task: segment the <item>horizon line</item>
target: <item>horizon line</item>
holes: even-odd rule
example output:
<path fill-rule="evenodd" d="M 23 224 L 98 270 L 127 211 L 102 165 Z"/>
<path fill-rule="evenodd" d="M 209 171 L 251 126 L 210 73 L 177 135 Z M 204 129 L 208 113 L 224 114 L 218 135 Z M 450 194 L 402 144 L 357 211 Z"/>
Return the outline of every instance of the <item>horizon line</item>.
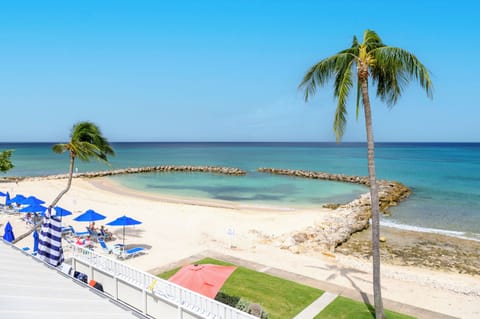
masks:
<path fill-rule="evenodd" d="M 263 144 L 267 143 L 272 144 L 278 143 L 279 144 L 322 144 L 344 144 L 348 143 L 361 144 L 366 144 L 366 141 L 342 141 L 338 142 L 334 141 L 150 141 L 146 140 L 142 141 L 141 140 L 137 141 L 109 141 L 113 144 L 120 143 L 145 143 L 143 144 L 152 143 L 171 143 L 171 144 L 175 143 L 194 144 L 192 143 L 215 144 L 224 144 L 228 143 L 232 144 L 236 143 L 241 144 L 252 143 Z M 480 143 L 480 141 L 375 141 L 375 143 L 382 143 L 403 144 L 407 143 L 412 144 L 418 143 L 416 144 L 443 144 L 450 143 L 473 144 Z M 6 141 L 0 141 L 0 144 L 51 144 L 66 143 L 67 141 Z"/>

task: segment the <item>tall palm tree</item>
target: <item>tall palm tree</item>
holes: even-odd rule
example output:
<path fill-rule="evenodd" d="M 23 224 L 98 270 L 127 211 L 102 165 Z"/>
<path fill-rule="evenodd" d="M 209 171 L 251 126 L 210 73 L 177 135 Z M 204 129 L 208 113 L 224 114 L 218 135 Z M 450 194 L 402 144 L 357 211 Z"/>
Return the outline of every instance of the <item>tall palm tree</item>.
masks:
<path fill-rule="evenodd" d="M 115 155 L 114 151 L 106 138 L 102 134 L 98 126 L 90 122 L 80 122 L 75 124 L 72 128 L 70 136 L 70 140 L 68 143 L 56 144 L 52 147 L 53 152 L 61 154 L 65 152 L 69 152 L 70 159 L 69 176 L 66 188 L 54 199 L 50 205 L 51 208 L 56 205 L 63 195 L 69 191 L 72 182 L 75 159 L 77 158 L 83 161 L 88 161 L 92 158 L 94 158 L 104 162 L 108 162 L 107 155 Z"/>
<path fill-rule="evenodd" d="M 412 79 L 417 80 L 420 85 L 426 92 L 427 96 L 432 97 L 432 85 L 428 71 L 424 65 L 411 53 L 403 49 L 385 45 L 377 34 L 371 30 L 366 30 L 363 35 L 363 40 L 360 44 L 355 36 L 351 47 L 321 61 L 311 67 L 305 75 L 299 87 L 304 89 L 306 102 L 316 92 L 317 88 L 324 86 L 330 79 L 334 79 L 334 95 L 337 100 L 337 104 L 333 126 L 337 142 L 342 138 L 346 122 L 346 107 L 347 99 L 356 79 L 356 112 L 358 118 L 360 107 L 360 101 L 363 106 L 366 128 L 368 155 L 368 168 L 371 203 L 372 227 L 373 284 L 375 312 L 376 318 L 384 318 L 383 304 L 381 295 L 380 272 L 379 223 L 379 202 L 374 159 L 374 142 L 372 124 L 371 108 L 369 96 L 369 78 L 376 89 L 376 96 L 390 107 L 396 103 L 406 85 Z"/>
<path fill-rule="evenodd" d="M 70 141 L 67 143 L 55 144 L 52 148 L 55 153 L 60 153 L 69 152 L 70 160 L 69 176 L 67 186 L 52 202 L 49 207 L 50 208 L 54 207 L 62 197 L 65 194 L 69 191 L 72 183 L 74 164 L 77 157 L 81 160 L 88 161 L 92 158 L 108 163 L 107 155 L 115 155 L 114 151 L 106 138 L 102 134 L 98 126 L 90 122 L 80 122 L 75 124 L 72 128 L 70 136 Z M 30 235 L 35 229 L 34 227 L 25 233 L 17 237 L 13 243 L 15 243 Z M 36 226 L 41 226 L 41 223 Z"/>

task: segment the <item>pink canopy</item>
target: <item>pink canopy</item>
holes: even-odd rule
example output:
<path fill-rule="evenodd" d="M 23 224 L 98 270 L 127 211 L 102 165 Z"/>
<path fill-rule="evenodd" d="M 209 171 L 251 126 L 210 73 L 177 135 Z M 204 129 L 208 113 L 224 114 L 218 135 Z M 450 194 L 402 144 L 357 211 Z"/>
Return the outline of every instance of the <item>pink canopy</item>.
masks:
<path fill-rule="evenodd" d="M 196 265 L 187 265 L 183 267 L 174 275 L 168 280 L 181 286 L 206 296 L 210 298 L 214 298 L 224 283 L 237 267 L 233 266 L 224 266 L 209 264 L 200 264 Z"/>

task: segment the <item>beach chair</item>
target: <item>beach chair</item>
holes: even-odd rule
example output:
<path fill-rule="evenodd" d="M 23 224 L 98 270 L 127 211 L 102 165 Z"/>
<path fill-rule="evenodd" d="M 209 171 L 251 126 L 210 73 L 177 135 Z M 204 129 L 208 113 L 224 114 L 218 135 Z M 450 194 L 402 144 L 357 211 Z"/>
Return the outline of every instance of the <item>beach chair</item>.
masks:
<path fill-rule="evenodd" d="M 102 226 L 99 231 L 99 233 L 103 238 L 106 242 L 107 241 L 113 240 L 113 236 L 111 232 L 104 230 L 106 229 L 102 227 L 104 226 Z"/>
<path fill-rule="evenodd" d="M 110 254 L 112 253 L 118 256 L 120 254 L 121 250 L 121 246 L 118 244 L 112 245 L 114 246 L 108 245 L 107 245 L 103 239 L 99 238 L 98 237 L 98 242 L 105 253 Z"/>
<path fill-rule="evenodd" d="M 91 228 L 87 226 L 86 228 L 89 235 L 90 235 L 91 239 L 98 242 L 99 239 L 104 239 L 104 237 L 99 233 L 91 229 Z"/>
<path fill-rule="evenodd" d="M 62 235 L 65 228 L 65 230 L 70 227 L 70 232 L 73 236 L 78 237 L 87 237 L 89 234 L 89 232 L 76 232 L 74 228 L 72 227 L 74 226 L 69 225 L 69 226 L 64 228 L 64 230 L 62 227 Z"/>
<path fill-rule="evenodd" d="M 142 247 L 133 247 L 135 248 L 131 248 L 120 253 L 118 257 L 122 259 L 126 259 L 132 257 L 132 258 L 140 254 L 146 253 L 146 250 Z"/>

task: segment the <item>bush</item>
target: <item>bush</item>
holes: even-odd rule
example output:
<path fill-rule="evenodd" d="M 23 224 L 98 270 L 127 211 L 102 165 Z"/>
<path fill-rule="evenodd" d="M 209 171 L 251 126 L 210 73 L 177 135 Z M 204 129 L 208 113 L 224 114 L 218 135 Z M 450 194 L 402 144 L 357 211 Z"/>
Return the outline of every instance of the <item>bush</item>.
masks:
<path fill-rule="evenodd" d="M 232 307 L 236 308 L 237 305 L 240 299 L 240 297 L 236 296 L 232 296 L 227 294 L 223 292 L 218 292 L 216 296 L 215 295 L 215 300 L 228 305 Z"/>
<path fill-rule="evenodd" d="M 255 316 L 262 319 L 268 319 L 268 312 L 264 311 L 260 304 L 254 303 L 253 303 L 243 298 L 241 298 L 239 302 L 237 304 L 236 308 L 244 312 L 246 312 Z"/>

